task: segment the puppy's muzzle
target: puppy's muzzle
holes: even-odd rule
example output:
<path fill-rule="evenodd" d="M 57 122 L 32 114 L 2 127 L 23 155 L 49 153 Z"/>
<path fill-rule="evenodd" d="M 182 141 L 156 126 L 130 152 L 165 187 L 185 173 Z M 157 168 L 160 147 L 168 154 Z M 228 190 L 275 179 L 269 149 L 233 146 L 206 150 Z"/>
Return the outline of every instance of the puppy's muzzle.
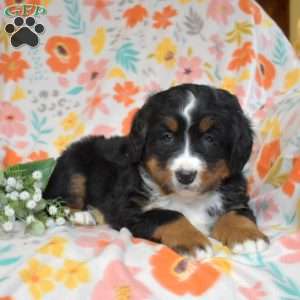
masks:
<path fill-rule="evenodd" d="M 184 170 L 183 169 L 175 172 L 175 174 L 176 178 L 179 183 L 184 185 L 188 185 L 192 184 L 196 177 L 197 173 L 196 171 Z"/>

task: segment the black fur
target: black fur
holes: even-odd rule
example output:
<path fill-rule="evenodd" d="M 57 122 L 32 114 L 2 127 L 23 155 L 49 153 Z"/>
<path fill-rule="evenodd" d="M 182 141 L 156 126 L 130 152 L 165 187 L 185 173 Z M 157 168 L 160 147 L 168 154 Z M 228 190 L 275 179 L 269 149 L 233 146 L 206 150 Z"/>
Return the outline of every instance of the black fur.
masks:
<path fill-rule="evenodd" d="M 181 213 L 169 210 L 155 209 L 143 213 L 143 207 L 148 203 L 152 193 L 145 188 L 139 170 L 140 166 L 145 167 L 145 163 L 152 155 L 158 160 L 161 166 L 165 167 L 169 158 L 177 152 L 180 145 L 180 134 L 174 138 L 174 142 L 170 144 L 165 135 L 166 129 L 162 126 L 161 121 L 166 116 L 178 117 L 180 111 L 185 103 L 190 91 L 197 100 L 197 108 L 193 111 L 192 120 L 199 120 L 205 116 L 210 115 L 216 119 L 216 126 L 202 136 L 196 126 L 191 131 L 191 140 L 194 152 L 201 154 L 209 167 L 213 168 L 216 162 L 222 159 L 227 162 L 231 175 L 213 188 L 222 194 L 224 203 L 222 212 L 209 212 L 213 214 L 220 214 L 234 210 L 255 221 L 253 214 L 248 205 L 249 199 L 242 170 L 250 155 L 252 146 L 252 132 L 249 121 L 244 115 L 236 97 L 225 91 L 202 85 L 184 84 L 151 96 L 135 117 L 129 136 L 106 139 L 102 137 L 91 137 L 85 138 L 71 145 L 60 157 L 44 194 L 45 198 L 63 197 L 72 208 L 74 203 L 69 191 L 70 178 L 75 174 L 83 176 L 86 180 L 86 195 L 83 202 L 83 210 L 88 204 L 100 209 L 110 227 L 117 229 L 127 227 L 135 236 L 149 239 L 153 239 L 153 233 L 157 227 L 175 220 L 182 216 Z M 183 128 L 185 124 L 183 119 L 178 118 L 179 128 Z M 214 143 L 206 142 L 208 134 L 214 138 Z"/>

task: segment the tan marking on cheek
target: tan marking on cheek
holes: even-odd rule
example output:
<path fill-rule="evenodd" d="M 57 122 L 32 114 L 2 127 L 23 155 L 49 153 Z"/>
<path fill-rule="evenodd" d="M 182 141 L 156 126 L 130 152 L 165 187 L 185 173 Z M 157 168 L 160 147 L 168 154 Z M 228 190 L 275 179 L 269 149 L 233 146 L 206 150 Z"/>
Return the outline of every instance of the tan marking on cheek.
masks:
<path fill-rule="evenodd" d="M 148 172 L 154 180 L 159 186 L 164 194 L 169 194 L 171 191 L 170 187 L 171 183 L 171 179 L 172 175 L 170 170 L 166 168 L 162 168 L 159 163 L 155 158 L 150 158 L 146 163 L 146 168 Z"/>
<path fill-rule="evenodd" d="M 200 177 L 200 182 L 202 189 L 207 190 L 214 188 L 217 185 L 223 180 L 229 176 L 230 174 L 229 168 L 224 160 L 219 160 L 216 164 L 212 169 L 208 169 L 204 171 L 202 175 Z"/>
<path fill-rule="evenodd" d="M 176 119 L 172 117 L 168 117 L 166 120 L 166 125 L 169 130 L 173 132 L 177 132 L 178 128 L 178 123 Z"/>
<path fill-rule="evenodd" d="M 86 179 L 83 175 L 77 174 L 71 176 L 70 181 L 69 188 L 69 192 L 72 198 L 70 203 L 68 203 L 71 208 L 77 209 L 81 209 L 83 208 L 85 204 L 86 190 Z"/>
<path fill-rule="evenodd" d="M 248 240 L 254 240 L 262 239 L 268 242 L 268 238 L 260 231 L 255 223 L 248 218 L 244 216 L 240 215 L 235 212 L 229 212 L 221 217 L 216 223 L 213 228 L 212 233 L 212 237 L 220 241 L 225 245 L 231 248 L 236 244 L 240 244 Z"/>
<path fill-rule="evenodd" d="M 199 231 L 184 217 L 180 217 L 180 218 L 170 223 L 159 226 L 153 233 L 153 239 L 162 243 L 173 249 L 178 252 L 183 253 L 195 255 L 195 251 L 198 249 L 203 249 L 210 245 L 208 238 Z"/>
<path fill-rule="evenodd" d="M 205 117 L 200 121 L 199 126 L 199 128 L 202 133 L 206 132 L 207 130 L 213 126 L 215 122 L 213 118 L 211 117 Z"/>

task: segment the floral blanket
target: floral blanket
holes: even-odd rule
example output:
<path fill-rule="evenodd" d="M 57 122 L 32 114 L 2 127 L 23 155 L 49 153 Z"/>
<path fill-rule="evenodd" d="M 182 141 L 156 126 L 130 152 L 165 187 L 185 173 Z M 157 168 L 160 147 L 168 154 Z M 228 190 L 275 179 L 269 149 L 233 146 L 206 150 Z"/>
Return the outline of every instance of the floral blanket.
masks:
<path fill-rule="evenodd" d="M 5 167 L 22 162 L 57 156 L 68 144 L 84 135 L 93 134 L 115 135 L 128 133 L 133 116 L 149 94 L 176 84 L 191 82 L 213 85 L 227 89 L 238 96 L 241 104 L 253 122 L 256 138 L 253 154 L 247 168 L 251 205 L 256 213 L 259 224 L 271 239 L 270 248 L 264 252 L 250 255 L 235 255 L 214 240 L 214 257 L 201 261 L 196 261 L 179 256 L 164 246 L 133 238 L 125 228 L 118 232 L 105 227 L 73 227 L 63 226 L 49 229 L 43 237 L 24 236 L 16 234 L 0 241 L 0 299 L 26 300 L 31 299 L 139 299 L 204 299 L 293 300 L 300 299 L 300 232 L 297 228 L 300 193 L 300 65 L 289 43 L 280 30 L 253 0 L 151 0 L 147 1 L 123 0 L 28 0 L 24 1 L 5 0 L 0 2 L 0 166 Z M 15 18 L 18 11 L 22 18 Z M 15 48 L 16 43 L 24 44 Z"/>

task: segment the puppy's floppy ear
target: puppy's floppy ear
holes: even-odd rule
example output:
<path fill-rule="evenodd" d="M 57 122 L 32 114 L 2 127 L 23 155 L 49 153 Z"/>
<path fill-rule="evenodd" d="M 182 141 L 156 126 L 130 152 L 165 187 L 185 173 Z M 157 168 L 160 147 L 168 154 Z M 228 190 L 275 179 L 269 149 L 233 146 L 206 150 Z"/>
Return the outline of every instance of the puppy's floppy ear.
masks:
<path fill-rule="evenodd" d="M 233 144 L 231 153 L 230 164 L 232 174 L 238 173 L 242 171 L 245 165 L 249 159 L 251 154 L 253 142 L 253 133 L 250 122 L 246 116 L 244 115 L 242 111 L 237 111 L 235 116 L 233 117 L 232 128 L 232 140 Z"/>
<path fill-rule="evenodd" d="M 145 105 L 137 112 L 133 120 L 131 130 L 129 134 L 129 148 L 130 158 L 132 162 L 139 162 L 141 159 L 146 139 L 148 128 L 148 120 L 149 112 L 147 108 L 147 105 Z"/>
<path fill-rule="evenodd" d="M 238 98 L 234 95 L 225 90 L 221 89 L 216 89 L 217 98 L 222 101 L 223 106 L 226 110 L 229 115 L 229 121 L 231 125 L 231 133 L 230 139 L 232 147 L 231 148 L 230 165 L 231 173 L 233 174 L 241 172 L 249 159 L 252 151 L 253 139 L 253 133 L 249 119 L 245 115 L 239 103 Z"/>

